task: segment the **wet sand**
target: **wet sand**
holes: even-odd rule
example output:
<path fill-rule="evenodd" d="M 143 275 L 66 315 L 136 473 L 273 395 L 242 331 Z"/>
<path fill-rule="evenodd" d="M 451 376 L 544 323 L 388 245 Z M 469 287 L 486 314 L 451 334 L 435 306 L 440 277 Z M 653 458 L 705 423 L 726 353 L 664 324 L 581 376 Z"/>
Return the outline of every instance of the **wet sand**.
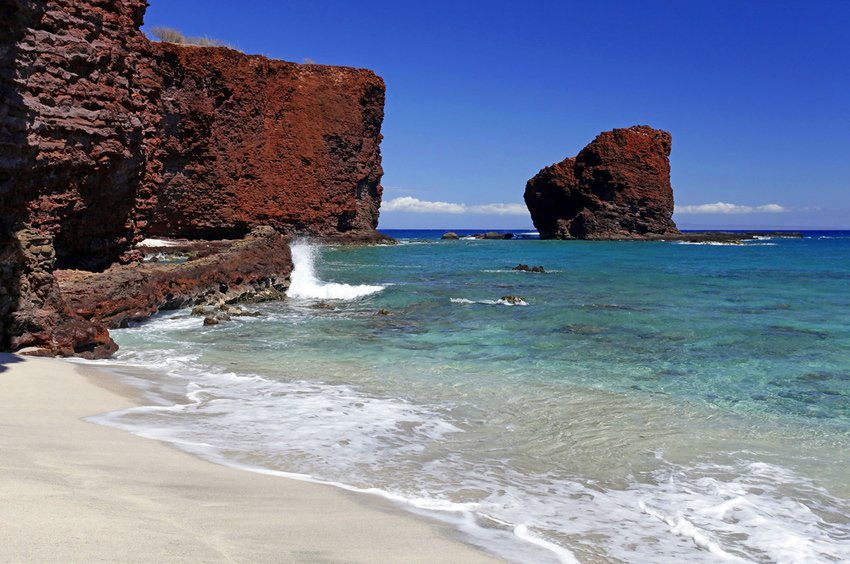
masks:
<path fill-rule="evenodd" d="M 1 354 L 0 367 L 0 562 L 83 562 L 104 561 L 145 562 L 488 562 L 496 559 L 455 539 L 452 528 L 407 514 L 390 502 L 317 484 L 252 473 L 207 462 L 155 441 L 85 421 L 84 417 L 132 406 L 132 400 L 109 375 L 90 371 L 64 361 Z"/>

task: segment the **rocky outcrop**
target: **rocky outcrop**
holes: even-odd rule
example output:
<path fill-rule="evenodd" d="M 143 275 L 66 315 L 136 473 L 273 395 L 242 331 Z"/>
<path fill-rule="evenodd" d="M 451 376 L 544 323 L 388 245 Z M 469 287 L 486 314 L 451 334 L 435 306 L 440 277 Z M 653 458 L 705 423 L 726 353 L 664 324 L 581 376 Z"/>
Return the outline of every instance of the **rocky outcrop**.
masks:
<path fill-rule="evenodd" d="M 0 0 L 0 221 L 0 344 L 5 350 L 37 345 L 55 353 L 103 356 L 116 348 L 103 329 L 86 322 L 66 308 L 51 273 L 55 267 L 103 268 L 127 250 L 137 234 L 132 218 L 137 186 L 145 170 L 144 144 L 150 68 L 145 62 L 146 39 L 137 31 L 145 6 L 144 0 L 105 2 Z"/>
<path fill-rule="evenodd" d="M 162 81 L 160 134 L 152 158 L 161 168 L 153 179 L 145 232 L 154 236 L 206 237 L 241 236 L 254 225 L 268 224 L 285 233 L 306 233 L 321 237 L 375 239 L 381 193 L 380 130 L 383 118 L 384 82 L 368 70 L 291 63 L 243 54 L 230 49 L 191 47 L 160 43 L 152 45 L 157 72 Z"/>
<path fill-rule="evenodd" d="M 379 239 L 376 228 L 381 195 L 380 129 L 383 116 L 384 84 L 369 70 L 286 63 L 224 49 L 150 43 L 140 31 L 146 0 L 0 0 L 0 270 L 0 347 L 11 350 L 24 344 L 40 344 L 53 350 L 109 350 L 101 331 L 65 307 L 52 275 L 53 268 L 101 271 L 117 261 L 126 264 L 140 258 L 133 245 L 145 236 L 240 237 L 259 225 L 270 225 L 282 231 L 345 240 Z M 42 237 L 51 251 L 48 261 L 27 259 L 33 237 Z M 65 321 L 76 327 L 60 339 L 58 331 Z"/>
<path fill-rule="evenodd" d="M 669 160 L 672 139 L 669 133 L 644 126 L 636 126 L 625 129 L 615 129 L 601 134 L 577 155 L 543 169 L 527 183 L 524 196 L 534 224 L 542 239 L 628 239 L 657 238 L 680 233 L 672 219 L 674 209 Z"/>
<path fill-rule="evenodd" d="M 14 295 L 16 300 L 9 309 L 4 319 L 9 325 L 5 328 L 9 341 L 6 346 L 13 350 L 35 347 L 40 354 L 67 356 L 75 355 L 90 358 L 99 358 L 111 355 L 118 348 L 102 325 L 85 320 L 70 309 L 60 290 L 53 273 L 56 258 L 50 235 L 27 227 L 15 233 L 11 244 L 5 247 L 7 251 L 13 248 L 12 255 L 3 257 L 4 269 L 11 265 L 9 275 L 12 292 L 3 294 L 4 299 Z"/>
<path fill-rule="evenodd" d="M 101 273 L 72 270 L 58 271 L 56 275 L 62 295 L 75 314 L 86 320 L 112 328 L 123 327 L 130 322 L 146 319 L 158 311 L 174 309 L 195 305 L 219 305 L 227 303 L 268 301 L 281 298 L 288 287 L 292 265 L 288 241 L 271 227 L 255 228 L 245 239 L 210 245 L 199 243 L 200 256 L 178 264 L 145 263 L 113 266 Z"/>

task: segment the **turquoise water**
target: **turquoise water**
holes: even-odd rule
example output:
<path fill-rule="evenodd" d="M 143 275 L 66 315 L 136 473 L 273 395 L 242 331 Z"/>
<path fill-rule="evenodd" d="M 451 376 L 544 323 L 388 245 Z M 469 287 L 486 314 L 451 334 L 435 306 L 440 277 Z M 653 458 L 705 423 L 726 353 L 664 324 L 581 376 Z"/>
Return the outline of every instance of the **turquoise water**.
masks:
<path fill-rule="evenodd" d="M 289 300 L 255 307 L 266 315 L 208 327 L 181 311 L 114 334 L 122 348 L 114 364 L 150 368 L 153 372 L 123 371 L 124 378 L 143 389 L 151 406 L 108 415 L 101 420 L 226 463 L 297 474 L 351 488 L 376 490 L 415 510 L 455 523 L 471 541 L 514 561 L 714 561 L 721 559 L 761 562 L 839 561 L 850 559 L 850 233 L 809 233 L 805 239 L 768 239 L 740 245 L 694 245 L 656 242 L 440 241 L 434 232 L 395 232 L 402 244 L 391 246 L 318 248 L 302 242 L 295 246 L 296 269 Z M 545 266 L 545 274 L 512 271 L 517 263 Z M 508 305 L 502 296 L 521 296 L 523 305 Z"/>

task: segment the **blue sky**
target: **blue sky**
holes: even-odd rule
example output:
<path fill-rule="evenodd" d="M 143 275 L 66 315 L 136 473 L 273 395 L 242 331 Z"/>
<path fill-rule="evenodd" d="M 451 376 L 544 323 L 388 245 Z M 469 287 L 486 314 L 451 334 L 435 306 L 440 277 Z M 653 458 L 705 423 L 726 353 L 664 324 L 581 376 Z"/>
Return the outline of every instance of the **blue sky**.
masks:
<path fill-rule="evenodd" d="M 532 224 L 521 203 L 525 182 L 542 167 L 573 155 L 603 130 L 645 123 L 673 134 L 672 175 L 679 227 L 850 228 L 850 1 L 666 1 L 422 2 L 241 0 L 150 0 L 145 27 L 172 26 L 190 35 L 206 35 L 230 42 L 244 51 L 281 59 L 371 68 L 387 81 L 387 99 L 382 148 L 385 172 L 381 228 L 526 228 Z"/>

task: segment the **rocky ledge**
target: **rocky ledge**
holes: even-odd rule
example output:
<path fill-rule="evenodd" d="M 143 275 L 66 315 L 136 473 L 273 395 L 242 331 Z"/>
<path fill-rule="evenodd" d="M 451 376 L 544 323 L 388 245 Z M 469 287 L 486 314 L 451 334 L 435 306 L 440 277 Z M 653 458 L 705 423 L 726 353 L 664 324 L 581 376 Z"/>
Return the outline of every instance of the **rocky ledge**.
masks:
<path fill-rule="evenodd" d="M 282 298 L 288 286 L 291 267 L 291 257 L 287 239 L 270 227 L 255 228 L 245 239 L 233 241 L 184 242 L 175 256 L 188 256 L 184 262 L 148 262 L 126 265 L 115 265 L 100 273 L 74 270 L 61 270 L 56 272 L 60 290 L 69 308 L 82 319 L 111 328 L 125 327 L 129 322 L 144 320 L 159 311 L 192 306 L 207 305 L 219 307 L 225 304 L 266 301 Z"/>
<path fill-rule="evenodd" d="M 669 159 L 672 141 L 670 133 L 645 126 L 633 127 L 603 132 L 577 155 L 543 169 L 527 182 L 524 198 L 534 224 L 542 239 L 638 239 L 657 238 L 680 234 L 672 218 L 674 208 Z"/>

